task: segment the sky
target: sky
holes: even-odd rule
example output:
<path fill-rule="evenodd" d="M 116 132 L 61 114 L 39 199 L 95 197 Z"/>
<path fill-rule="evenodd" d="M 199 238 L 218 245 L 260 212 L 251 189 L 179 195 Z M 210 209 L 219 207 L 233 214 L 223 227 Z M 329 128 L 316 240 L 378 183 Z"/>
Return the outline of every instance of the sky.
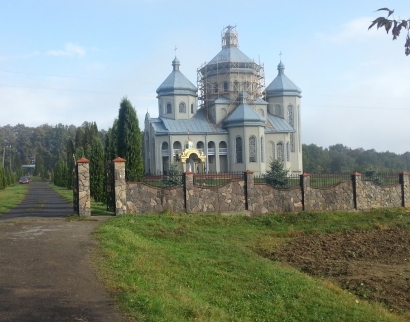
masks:
<path fill-rule="evenodd" d="M 35 127 L 44 124 L 55 125 L 59 123 L 79 126 L 85 121 L 97 123 L 99 129 L 108 129 L 118 115 L 119 104 L 123 97 L 128 97 L 137 112 L 141 129 L 147 110 L 152 118 L 158 116 L 156 90 L 172 71 L 171 63 L 176 54 L 181 63 L 180 70 L 192 83 L 197 84 L 197 68 L 210 61 L 221 49 L 221 32 L 226 25 L 236 25 L 240 48 L 247 56 L 264 65 L 266 87 L 276 76 L 280 57 L 285 66 L 285 73 L 302 91 L 301 111 L 303 143 L 326 147 L 339 143 L 352 148 L 374 149 L 379 152 L 388 151 L 400 154 L 410 150 L 410 56 L 404 56 L 405 32 L 395 41 L 383 30 L 367 29 L 372 20 L 385 13 L 374 11 L 385 6 L 395 10 L 394 19 L 410 19 L 410 6 L 404 0 L 391 2 L 374 0 L 348 1 L 255 0 L 251 1 L 213 0 L 72 0 L 68 1 L 44 0 L 0 0 L 0 126 L 22 124 Z"/>

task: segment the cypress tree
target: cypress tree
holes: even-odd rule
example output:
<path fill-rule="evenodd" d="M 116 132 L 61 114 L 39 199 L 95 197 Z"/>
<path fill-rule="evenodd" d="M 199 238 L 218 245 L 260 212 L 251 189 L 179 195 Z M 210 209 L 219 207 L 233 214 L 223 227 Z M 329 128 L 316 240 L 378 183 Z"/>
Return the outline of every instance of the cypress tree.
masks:
<path fill-rule="evenodd" d="M 84 147 L 85 136 L 83 131 L 82 128 L 77 128 L 75 138 L 75 148 L 77 149 L 81 147 L 81 148 L 85 148 Z"/>
<path fill-rule="evenodd" d="M 125 167 L 125 172 L 126 180 L 133 181 L 139 181 L 143 176 L 142 143 L 140 130 L 137 115 L 135 110 L 130 102 L 127 98 L 123 98 L 120 105 L 118 121 L 118 155 L 126 160 Z"/>
<path fill-rule="evenodd" d="M 74 152 L 75 154 L 74 148 L 74 144 L 71 138 L 68 138 L 67 141 L 66 149 L 67 169 L 67 181 L 66 179 L 67 186 L 66 184 L 67 189 L 72 189 L 72 181 L 74 162 Z"/>
<path fill-rule="evenodd" d="M 3 166 L 0 165 L 0 188 L 1 190 L 5 189 L 6 186 L 5 181 L 5 172 Z"/>
<path fill-rule="evenodd" d="M 93 140 L 91 148 L 90 165 L 90 193 L 92 197 L 93 197 L 95 201 L 104 201 L 104 183 L 105 175 L 104 156 L 103 147 L 101 142 L 97 135 Z"/>

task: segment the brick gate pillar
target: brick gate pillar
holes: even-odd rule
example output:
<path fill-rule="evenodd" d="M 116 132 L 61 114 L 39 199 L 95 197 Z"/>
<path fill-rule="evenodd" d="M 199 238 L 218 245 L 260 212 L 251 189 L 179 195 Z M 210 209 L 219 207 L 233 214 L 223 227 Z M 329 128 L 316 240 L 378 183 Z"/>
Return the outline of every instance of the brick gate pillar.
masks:
<path fill-rule="evenodd" d="M 90 203 L 91 198 L 90 197 L 90 183 L 89 164 L 89 160 L 85 158 L 80 158 L 82 159 L 77 160 L 77 179 L 78 191 L 78 216 L 91 216 Z"/>
<path fill-rule="evenodd" d="M 187 213 L 192 213 L 192 209 L 191 202 L 192 202 L 194 197 L 193 182 L 193 173 L 187 170 L 184 174 L 184 191 L 185 205 L 185 209 Z"/>
<path fill-rule="evenodd" d="M 407 172 L 401 172 L 399 175 L 399 181 L 401 185 L 402 197 L 402 207 L 406 207 L 410 206 L 410 196 L 409 177 L 409 173 Z"/>
<path fill-rule="evenodd" d="M 115 210 L 115 215 L 127 214 L 126 186 L 125 171 L 125 164 L 126 160 L 119 157 L 113 160 L 114 166 L 114 178 L 115 184 L 114 182 Z"/>

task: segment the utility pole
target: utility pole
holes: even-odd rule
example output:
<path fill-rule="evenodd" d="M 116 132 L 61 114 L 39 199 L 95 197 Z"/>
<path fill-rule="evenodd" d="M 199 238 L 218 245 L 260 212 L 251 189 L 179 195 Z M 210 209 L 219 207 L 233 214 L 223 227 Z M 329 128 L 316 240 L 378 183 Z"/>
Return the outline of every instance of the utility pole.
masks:
<path fill-rule="evenodd" d="M 2 163 L 4 169 L 5 159 L 5 143 L 3 146 L 3 162 Z"/>

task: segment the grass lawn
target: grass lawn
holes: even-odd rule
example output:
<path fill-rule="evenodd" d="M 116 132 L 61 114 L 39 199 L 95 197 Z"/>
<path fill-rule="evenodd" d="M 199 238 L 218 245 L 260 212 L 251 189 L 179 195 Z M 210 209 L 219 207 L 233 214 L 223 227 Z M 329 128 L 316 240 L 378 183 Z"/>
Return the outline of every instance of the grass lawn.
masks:
<path fill-rule="evenodd" d="M 3 214 L 20 203 L 24 198 L 28 190 L 28 185 L 24 184 L 15 184 L 10 186 L 9 186 L 3 190 L 0 190 L 0 215 Z"/>
<path fill-rule="evenodd" d="M 107 206 L 101 202 L 95 202 L 92 198 L 91 203 L 91 213 L 93 216 L 98 215 L 114 215 L 113 212 L 107 211 Z M 50 187 L 55 191 L 63 198 L 68 201 L 68 202 L 73 203 L 73 191 L 70 189 L 65 188 L 56 186 L 54 184 L 50 183 Z"/>
<path fill-rule="evenodd" d="M 95 233 L 100 249 L 96 262 L 99 272 L 121 309 L 138 321 L 342 321 L 405 321 L 403 317 L 393 315 L 381 306 L 362 301 L 325 280 L 312 278 L 282 263 L 266 259 L 274 248 L 293 237 L 313 233 L 329 233 L 352 230 L 364 231 L 378 227 L 397 226 L 410 228 L 410 215 L 402 209 L 377 211 L 366 213 L 309 213 L 255 216 L 249 217 L 238 215 L 227 216 L 217 215 L 159 214 L 117 217 L 100 225 Z"/>

